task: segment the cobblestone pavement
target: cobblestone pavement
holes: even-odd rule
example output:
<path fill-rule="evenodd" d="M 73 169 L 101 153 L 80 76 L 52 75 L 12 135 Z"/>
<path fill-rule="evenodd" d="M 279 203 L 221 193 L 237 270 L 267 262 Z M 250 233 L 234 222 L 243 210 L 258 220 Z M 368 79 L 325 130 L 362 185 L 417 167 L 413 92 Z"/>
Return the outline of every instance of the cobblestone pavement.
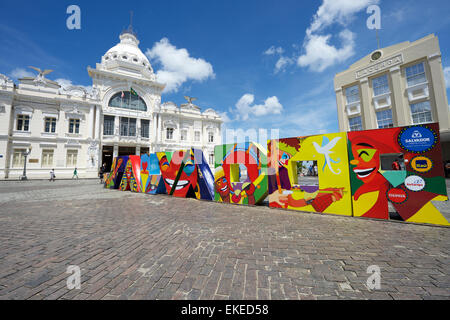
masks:
<path fill-rule="evenodd" d="M 161 195 L 155 196 L 103 189 L 96 179 L 75 181 L 0 182 L 0 299 L 353 299 L 450 299 L 450 228 L 437 227 L 284 211 L 261 207 L 245 207 L 186 199 L 179 199 Z M 381 290 L 369 290 L 365 284 L 368 278 L 367 267 L 378 264 L 381 271 Z M 71 275 L 65 272 L 70 264 L 81 267 L 81 289 L 67 289 L 66 280 Z"/>

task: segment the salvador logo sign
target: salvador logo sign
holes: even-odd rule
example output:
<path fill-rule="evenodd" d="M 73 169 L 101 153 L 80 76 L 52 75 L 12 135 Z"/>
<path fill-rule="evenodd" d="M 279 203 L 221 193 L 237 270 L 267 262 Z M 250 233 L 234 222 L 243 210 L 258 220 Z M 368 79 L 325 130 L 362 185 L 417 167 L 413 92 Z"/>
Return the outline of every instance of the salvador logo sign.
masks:
<path fill-rule="evenodd" d="M 407 127 L 401 131 L 398 137 L 398 143 L 404 150 L 415 153 L 421 153 L 426 152 L 432 149 L 435 145 L 437 141 L 437 136 L 435 132 L 431 129 L 427 127 L 423 126 L 415 126 L 413 127 Z"/>
<path fill-rule="evenodd" d="M 430 171 L 433 167 L 433 162 L 429 158 L 422 156 L 416 156 L 418 157 L 414 157 L 410 162 L 410 164 L 413 170 L 419 173 L 425 173 Z"/>
<path fill-rule="evenodd" d="M 418 176 L 410 176 L 406 178 L 404 183 L 407 189 L 408 189 L 415 192 L 423 190 L 425 187 L 425 180 L 422 178 Z"/>

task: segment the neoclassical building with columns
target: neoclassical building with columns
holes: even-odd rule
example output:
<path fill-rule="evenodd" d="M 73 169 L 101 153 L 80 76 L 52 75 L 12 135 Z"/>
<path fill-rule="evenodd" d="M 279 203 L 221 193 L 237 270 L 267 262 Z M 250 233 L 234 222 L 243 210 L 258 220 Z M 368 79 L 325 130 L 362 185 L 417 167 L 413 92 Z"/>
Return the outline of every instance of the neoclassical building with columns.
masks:
<path fill-rule="evenodd" d="M 87 70 L 92 79 L 92 89 L 88 91 L 85 87 L 77 86 L 63 87 L 44 76 L 50 72 L 38 70 L 37 77 L 23 77 L 17 85 L 5 75 L 0 74 L 0 179 L 17 179 L 22 176 L 26 160 L 26 171 L 28 179 L 39 178 L 48 178 L 50 170 L 55 169 L 56 178 L 71 178 L 76 167 L 80 178 L 97 177 L 99 167 L 104 163 L 109 169 L 115 156 L 135 154 L 140 155 L 147 152 L 172 151 L 193 147 L 202 150 L 209 164 L 213 167 L 214 157 L 214 146 L 221 143 L 221 118 L 217 112 L 210 108 L 204 111 L 194 104 L 192 98 L 186 97 L 187 103 L 178 106 L 172 102 L 161 103 L 161 95 L 166 85 L 157 81 L 154 71 L 149 61 L 139 48 L 139 40 L 130 28 L 120 34 L 120 42 L 105 53 L 95 68 L 88 67 Z"/>

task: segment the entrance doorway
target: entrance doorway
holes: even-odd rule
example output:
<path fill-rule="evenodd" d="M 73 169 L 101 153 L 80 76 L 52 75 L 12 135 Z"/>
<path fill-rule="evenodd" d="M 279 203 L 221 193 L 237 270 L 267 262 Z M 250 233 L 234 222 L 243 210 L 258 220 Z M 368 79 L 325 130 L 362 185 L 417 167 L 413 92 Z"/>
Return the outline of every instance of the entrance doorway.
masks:
<path fill-rule="evenodd" d="M 124 156 L 135 155 L 136 153 L 136 148 L 134 147 L 119 147 L 118 154 L 118 156 Z"/>
<path fill-rule="evenodd" d="M 103 146 L 102 155 L 102 161 L 101 165 L 104 164 L 106 164 L 106 172 L 110 172 L 112 164 L 113 158 L 113 146 Z"/>

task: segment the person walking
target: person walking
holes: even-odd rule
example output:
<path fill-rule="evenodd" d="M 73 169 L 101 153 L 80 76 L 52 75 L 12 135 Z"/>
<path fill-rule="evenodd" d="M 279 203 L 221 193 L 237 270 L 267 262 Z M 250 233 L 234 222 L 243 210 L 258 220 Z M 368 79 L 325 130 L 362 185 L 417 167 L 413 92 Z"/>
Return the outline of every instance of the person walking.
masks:
<path fill-rule="evenodd" d="M 55 174 L 54 170 L 53 168 L 50 172 L 50 177 L 49 181 L 54 182 L 56 177 Z"/>
<path fill-rule="evenodd" d="M 75 168 L 73 174 L 72 178 L 73 180 L 75 176 L 77 180 L 79 179 L 78 175 L 77 168 Z"/>
<path fill-rule="evenodd" d="M 106 164 L 105 163 L 100 167 L 99 172 L 100 184 L 104 183 L 104 179 L 103 179 L 106 168 Z"/>

